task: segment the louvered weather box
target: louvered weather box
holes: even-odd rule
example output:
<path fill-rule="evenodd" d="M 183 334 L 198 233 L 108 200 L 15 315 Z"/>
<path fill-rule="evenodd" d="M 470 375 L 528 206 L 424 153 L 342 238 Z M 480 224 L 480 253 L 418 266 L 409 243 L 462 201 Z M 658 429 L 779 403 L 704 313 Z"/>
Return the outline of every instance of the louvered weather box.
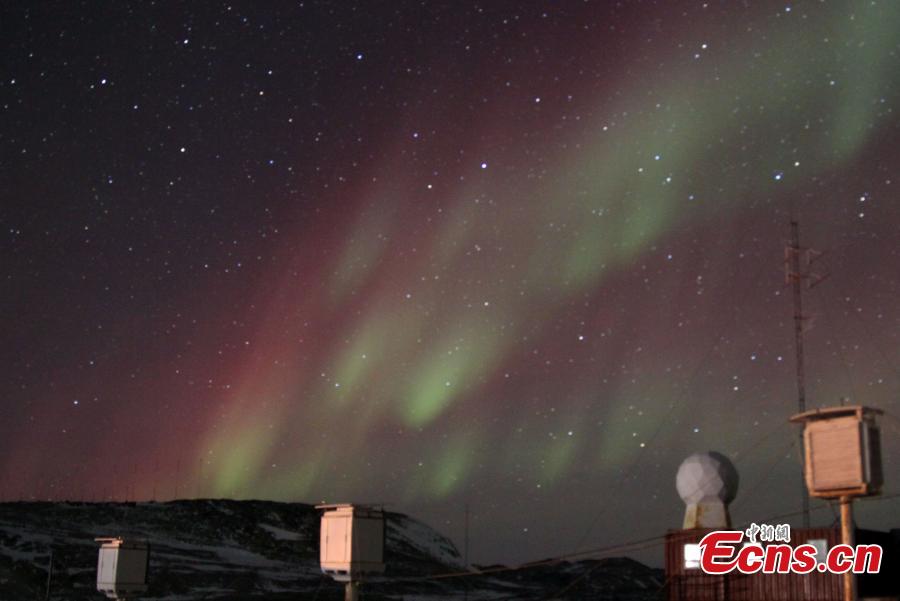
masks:
<path fill-rule="evenodd" d="M 319 505 L 318 509 L 324 510 L 321 519 L 320 542 L 320 564 L 322 572 L 339 582 L 358 582 L 368 575 L 383 573 L 385 569 L 384 556 L 385 523 L 383 510 L 366 506 L 345 504 Z"/>
<path fill-rule="evenodd" d="M 96 538 L 95 541 L 101 543 L 99 551 L 97 569 L 97 590 L 112 599 L 132 598 L 135 594 L 147 592 L 147 578 L 149 558 L 149 548 L 147 542 L 142 540 L 126 540 L 122 538 Z"/>
<path fill-rule="evenodd" d="M 803 423 L 804 427 L 803 437 L 805 450 L 805 475 L 810 496 L 824 498 L 871 495 L 880 493 L 883 481 L 879 430 L 875 416 L 882 414 L 881 410 L 860 406 L 841 406 L 805 412 L 791 417 L 791 421 Z"/>

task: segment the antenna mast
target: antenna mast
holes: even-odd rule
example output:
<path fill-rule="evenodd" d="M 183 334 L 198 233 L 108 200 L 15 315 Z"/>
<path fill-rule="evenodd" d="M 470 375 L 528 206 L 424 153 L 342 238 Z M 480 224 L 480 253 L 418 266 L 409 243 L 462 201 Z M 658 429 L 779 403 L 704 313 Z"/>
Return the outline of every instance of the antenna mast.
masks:
<path fill-rule="evenodd" d="M 806 409 L 806 399 L 803 334 L 805 330 L 804 323 L 806 319 L 802 309 L 802 292 L 804 285 L 810 289 L 819 284 L 828 277 L 829 273 L 813 273 L 812 264 L 823 254 L 815 250 L 800 247 L 799 226 L 797 220 L 792 217 L 790 224 L 791 236 L 789 244 L 785 249 L 785 271 L 787 284 L 791 284 L 793 293 L 794 329 L 796 360 L 796 377 L 798 400 L 798 413 L 803 413 Z M 803 528 L 809 528 L 809 500 L 802 467 L 801 470 L 801 490 L 803 521 Z M 801 432 L 800 439 L 801 456 L 805 456 L 803 436 Z"/>
<path fill-rule="evenodd" d="M 803 335 L 802 288 L 803 280 L 809 276 L 801 271 L 801 256 L 802 250 L 800 246 L 799 225 L 796 220 L 791 220 L 790 224 L 791 236 L 790 245 L 786 250 L 787 281 L 792 285 L 794 316 L 794 331 L 796 358 L 796 369 L 797 399 L 798 413 L 803 413 L 806 409 L 805 377 Z M 803 467 L 801 466 L 802 522 L 804 528 L 809 528 L 809 498 L 806 488 Z M 802 432 L 800 438 L 801 457 L 804 456 L 804 442 Z"/>

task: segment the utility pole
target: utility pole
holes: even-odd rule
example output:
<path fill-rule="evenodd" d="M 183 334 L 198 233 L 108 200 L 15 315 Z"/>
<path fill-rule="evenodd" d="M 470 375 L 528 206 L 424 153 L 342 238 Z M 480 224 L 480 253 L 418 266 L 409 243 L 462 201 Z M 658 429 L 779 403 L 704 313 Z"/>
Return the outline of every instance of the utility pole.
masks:
<path fill-rule="evenodd" d="M 464 563 L 467 569 L 469 564 L 469 518 L 470 514 L 469 510 L 469 506 L 467 503 L 465 506 L 465 515 L 464 538 Z"/>
<path fill-rule="evenodd" d="M 174 492 L 174 500 L 178 500 L 179 490 L 180 468 L 180 458 L 178 457 L 176 465 L 176 472 Z"/>
<path fill-rule="evenodd" d="M 800 247 L 799 222 L 792 218 L 790 224 L 790 232 L 791 236 L 789 244 L 785 249 L 785 268 L 786 282 L 792 286 L 794 331 L 796 364 L 797 412 L 802 413 L 806 411 L 805 368 L 804 362 L 804 322 L 807 317 L 803 314 L 802 299 L 802 287 L 812 288 L 828 276 L 812 273 L 811 268 L 812 262 L 821 256 L 820 252 Z M 809 498 L 805 481 L 804 471 L 801 466 L 802 523 L 804 528 L 809 528 Z M 803 436 L 801 432 L 800 439 L 801 457 L 805 456 Z"/>
<path fill-rule="evenodd" d="M 158 457 L 155 461 L 153 476 L 153 481 L 151 501 L 156 503 L 157 497 L 157 490 L 159 467 L 159 462 Z"/>
<path fill-rule="evenodd" d="M 464 539 L 464 565 L 467 572 L 469 571 L 469 506 L 467 502 L 465 506 Z M 465 601 L 468 601 L 469 587 L 469 578 L 465 578 Z"/>

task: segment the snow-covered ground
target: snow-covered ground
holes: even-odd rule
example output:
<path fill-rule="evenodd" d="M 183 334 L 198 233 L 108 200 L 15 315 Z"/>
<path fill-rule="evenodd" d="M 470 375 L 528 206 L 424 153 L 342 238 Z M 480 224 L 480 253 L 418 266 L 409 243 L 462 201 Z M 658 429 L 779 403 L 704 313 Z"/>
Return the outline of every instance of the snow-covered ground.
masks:
<path fill-rule="evenodd" d="M 99 536 L 141 537 L 150 543 L 150 590 L 141 598 L 172 601 L 253 599 L 277 601 L 306 598 L 322 601 L 342 598 L 342 586 L 323 576 L 318 566 L 318 513 L 313 506 L 259 501 L 198 500 L 161 503 L 0 503 L 0 601 L 44 598 L 51 548 L 53 552 L 52 599 L 74 601 L 103 598 L 95 591 L 97 545 L 93 539 Z M 370 601 L 385 600 L 432 601 L 466 598 L 471 600 L 542 599 L 579 578 L 580 585 L 571 589 L 565 599 L 582 599 L 600 593 L 605 598 L 641 600 L 657 599 L 663 574 L 630 560 L 610 560 L 599 568 L 596 562 L 563 563 L 552 567 L 434 580 L 434 575 L 465 571 L 458 552 L 451 541 L 427 525 L 403 514 L 387 513 L 386 574 L 365 584 L 364 597 Z"/>

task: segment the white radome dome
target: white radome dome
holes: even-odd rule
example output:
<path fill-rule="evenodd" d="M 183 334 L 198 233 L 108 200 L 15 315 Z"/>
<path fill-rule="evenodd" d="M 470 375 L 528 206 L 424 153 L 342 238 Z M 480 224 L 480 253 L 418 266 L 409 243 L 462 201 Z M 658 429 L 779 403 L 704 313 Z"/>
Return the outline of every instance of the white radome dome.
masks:
<path fill-rule="evenodd" d="M 735 468 L 729 459 L 720 453 L 713 451 L 692 454 L 683 461 L 677 473 L 676 486 L 679 494 L 685 503 L 689 505 L 713 501 L 719 501 L 727 504 L 734 500 L 738 489 L 739 477 Z"/>

